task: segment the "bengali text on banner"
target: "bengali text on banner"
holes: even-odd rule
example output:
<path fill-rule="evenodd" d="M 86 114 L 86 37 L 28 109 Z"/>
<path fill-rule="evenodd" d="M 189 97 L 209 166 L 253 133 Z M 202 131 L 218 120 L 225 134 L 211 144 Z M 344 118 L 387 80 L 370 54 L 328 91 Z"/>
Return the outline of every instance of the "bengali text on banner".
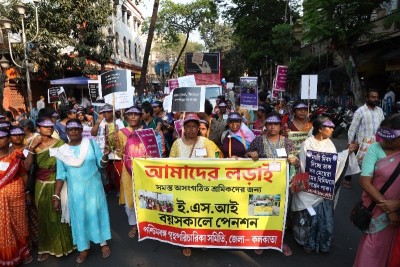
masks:
<path fill-rule="evenodd" d="M 146 239 L 153 239 L 180 246 L 209 248 L 277 249 L 281 251 L 286 215 L 287 189 L 287 164 L 285 159 L 262 159 L 255 161 L 248 159 L 235 160 L 193 159 L 155 159 L 133 159 L 135 205 L 137 214 L 139 235 L 139 241 Z"/>

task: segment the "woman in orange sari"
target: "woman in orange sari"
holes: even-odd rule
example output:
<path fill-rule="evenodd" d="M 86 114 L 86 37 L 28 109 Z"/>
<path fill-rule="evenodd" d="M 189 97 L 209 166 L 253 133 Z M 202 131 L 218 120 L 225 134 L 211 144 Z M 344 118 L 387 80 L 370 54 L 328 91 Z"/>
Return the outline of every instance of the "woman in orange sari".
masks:
<path fill-rule="evenodd" d="M 0 266 L 17 266 L 22 262 L 26 264 L 30 263 L 33 259 L 30 253 L 28 246 L 29 235 L 25 201 L 24 181 L 22 177 L 24 170 L 21 162 L 22 154 L 19 150 L 15 150 L 10 146 L 10 134 L 8 129 L 0 129 L 0 213 L 3 217 L 0 221 Z"/>

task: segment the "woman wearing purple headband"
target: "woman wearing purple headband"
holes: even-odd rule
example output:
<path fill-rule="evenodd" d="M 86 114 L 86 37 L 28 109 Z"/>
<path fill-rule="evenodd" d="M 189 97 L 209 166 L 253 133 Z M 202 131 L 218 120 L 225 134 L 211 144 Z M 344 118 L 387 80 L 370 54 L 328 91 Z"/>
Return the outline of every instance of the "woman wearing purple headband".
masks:
<path fill-rule="evenodd" d="M 400 163 L 400 115 L 395 116 L 384 120 L 378 129 L 377 134 L 382 140 L 370 145 L 362 163 L 360 182 L 363 192 L 361 197 L 364 207 L 368 207 L 372 202 L 376 202 L 376 206 L 372 211 L 372 219 L 367 230 L 363 232 L 358 248 L 355 261 L 353 266 L 358 267 L 363 266 L 400 266 L 400 234 L 399 230 L 400 222 L 400 175 L 398 175 L 383 194 L 379 191 L 392 175 L 397 167 Z"/>
<path fill-rule="evenodd" d="M 34 192 L 35 204 L 39 212 L 37 217 L 38 223 L 38 261 L 41 262 L 45 261 L 52 255 L 59 257 L 66 255 L 73 251 L 71 228 L 68 224 L 62 223 L 60 214 L 48 204 L 52 203 L 56 179 L 56 158 L 50 155 L 50 150 L 58 148 L 65 144 L 61 139 L 56 139 L 52 137 L 54 130 L 54 124 L 50 118 L 39 118 L 37 122 L 37 128 L 40 135 L 33 138 L 32 142 L 28 145 L 28 152 L 26 162 L 29 165 L 36 164 L 37 169 L 34 175 L 36 179 Z"/>
<path fill-rule="evenodd" d="M 293 119 L 288 121 L 287 126 L 288 130 L 291 131 L 309 132 L 310 131 L 312 127 L 312 123 L 309 121 L 308 116 L 308 106 L 302 102 L 300 101 L 294 103 L 292 109 L 293 115 Z"/>
<path fill-rule="evenodd" d="M 0 262 L 2 266 L 16 266 L 21 263 L 28 264 L 33 260 L 29 248 L 29 233 L 25 202 L 26 200 L 24 187 L 27 180 L 23 178 L 24 171 L 21 167 L 21 159 L 23 155 L 21 151 L 13 149 L 10 145 L 10 134 L 8 129 L 0 129 L 0 162 L 2 162 L 0 169 L 0 206 L 1 214 L 0 227 L 1 231 L 0 238 L 0 246 L 1 250 L 0 257 Z M 29 166 L 24 167 L 29 168 Z"/>
<path fill-rule="evenodd" d="M 296 151 L 292 141 L 279 134 L 281 131 L 281 116 L 276 112 L 271 112 L 266 118 L 265 124 L 266 130 L 266 134 L 256 137 L 250 145 L 246 157 L 250 157 L 254 160 L 258 160 L 260 158 L 287 158 L 288 163 L 294 165 L 299 165 L 299 159 L 294 155 Z M 292 252 L 289 246 L 284 242 L 282 246 L 282 253 L 286 256 L 292 255 Z M 255 250 L 255 253 L 260 255 L 264 250 Z"/>
<path fill-rule="evenodd" d="M 338 197 L 338 191 L 332 192 L 334 199 L 324 198 L 320 195 L 309 193 L 304 191 L 293 193 L 292 204 L 292 232 L 296 240 L 304 249 L 307 253 L 316 252 L 329 252 L 331 248 L 333 233 L 334 207 Z M 318 164 L 327 168 L 321 170 L 321 176 L 325 179 L 332 179 L 338 189 L 339 184 L 338 181 L 341 176 L 342 172 L 345 172 L 347 159 L 350 153 L 353 153 L 358 147 L 354 144 L 350 145 L 348 149 L 338 153 L 335 146 L 330 139 L 332 135 L 335 125 L 327 117 L 320 117 L 314 120 L 312 136 L 306 139 L 303 143 L 301 147 L 299 156 L 300 160 L 300 173 L 309 172 L 310 166 L 306 165 L 306 159 L 319 152 L 322 153 L 332 153 L 328 160 L 323 160 L 324 164 Z M 336 167 L 335 177 L 331 177 L 326 170 Z M 325 159 L 328 156 L 324 155 L 321 159 Z M 315 212 L 315 217 L 309 214 Z M 333 164 L 334 160 L 337 164 Z"/>
<path fill-rule="evenodd" d="M 83 126 L 78 119 L 67 120 L 66 127 L 68 136 L 70 140 L 69 143 L 51 151 L 57 159 L 57 178 L 54 191 L 52 198 L 53 207 L 56 211 L 61 212 L 62 220 L 71 224 L 73 243 L 77 248 L 80 253 L 76 259 L 77 263 L 81 263 L 85 261 L 89 254 L 90 242 L 101 245 L 101 254 L 103 258 L 108 258 L 111 254 L 110 248 L 107 244 L 107 240 L 111 239 L 110 225 L 108 207 L 101 177 L 98 168 L 106 168 L 110 151 L 106 147 L 103 154 L 96 142 L 90 139 L 82 137 Z M 67 182 L 67 187 L 63 189 L 64 182 Z M 66 200 L 68 204 L 68 210 L 65 205 Z M 64 192 L 67 188 L 67 194 Z"/>

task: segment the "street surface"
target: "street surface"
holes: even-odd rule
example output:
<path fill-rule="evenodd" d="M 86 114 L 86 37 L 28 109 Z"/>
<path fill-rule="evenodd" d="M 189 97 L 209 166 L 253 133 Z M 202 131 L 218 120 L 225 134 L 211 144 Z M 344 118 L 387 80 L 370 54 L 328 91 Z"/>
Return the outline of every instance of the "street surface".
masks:
<path fill-rule="evenodd" d="M 251 250 L 237 250 L 209 249 L 204 251 L 200 249 L 192 249 L 192 257 L 186 257 L 182 255 L 182 248 L 152 240 L 147 240 L 140 242 L 136 239 L 129 239 L 128 234 L 129 228 L 124 208 L 118 205 L 118 199 L 114 192 L 110 193 L 108 197 L 109 208 L 111 220 L 112 238 L 109 243 L 113 254 L 107 259 L 102 260 L 99 245 L 93 245 L 86 261 L 79 265 L 90 267 L 114 266 L 121 267 L 154 267 L 161 266 L 165 267 L 176 266 L 204 267 L 209 266 L 271 266 L 278 267 L 282 266 L 333 267 L 351 267 L 353 262 L 361 234 L 351 223 L 349 217 L 351 209 L 362 193 L 357 177 L 353 177 L 352 189 L 341 188 L 339 201 L 335 213 L 335 230 L 333 240 L 333 245 L 329 253 L 309 254 L 305 253 L 301 247 L 296 244 L 290 232 L 286 233 L 285 241 L 292 248 L 293 256 L 287 257 L 277 251 L 267 250 L 261 255 L 257 255 Z M 36 261 L 37 257 L 36 251 L 34 251 L 34 261 L 28 266 L 53 267 L 62 267 L 79 266 L 76 262 L 77 251 L 65 257 L 57 258 L 50 256 L 46 262 L 40 263 Z M 333 139 L 338 151 L 342 151 L 347 145 L 347 134 L 343 133 L 338 139 Z"/>

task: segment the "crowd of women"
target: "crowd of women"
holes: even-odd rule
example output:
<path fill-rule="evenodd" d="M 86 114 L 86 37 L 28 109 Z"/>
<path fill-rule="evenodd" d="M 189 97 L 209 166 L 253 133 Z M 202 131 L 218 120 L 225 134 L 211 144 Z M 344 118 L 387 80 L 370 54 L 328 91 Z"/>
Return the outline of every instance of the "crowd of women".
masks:
<path fill-rule="evenodd" d="M 156 134 L 160 153 L 163 157 L 180 158 L 250 158 L 254 160 L 261 158 L 285 158 L 296 173 L 304 173 L 306 169 L 306 154 L 308 150 L 338 154 L 335 179 L 337 190 L 348 165 L 348 157 L 359 148 L 357 144 L 350 144 L 346 150 L 338 153 L 330 138 L 335 126 L 328 118 L 320 117 L 311 122 L 307 118 L 307 105 L 301 102 L 294 103 L 289 113 L 286 107 L 280 106 L 273 112 L 267 103 L 261 103 L 253 117 L 237 103 L 234 109 L 222 100 L 214 108 L 206 99 L 204 112 L 185 114 L 168 114 L 164 112 L 160 101 L 130 107 L 123 112 L 123 117 L 116 116 L 111 105 L 105 105 L 99 110 L 97 119 L 86 116 L 84 110 L 64 107 L 58 113 L 50 108 L 40 109 L 38 121 L 23 120 L 17 125 L 0 116 L 0 208 L 3 218 L 0 222 L 0 266 L 15 266 L 22 263 L 27 264 L 33 260 L 32 248 L 37 245 L 38 261 L 46 261 L 50 255 L 61 257 L 78 249 L 77 263 L 82 263 L 90 255 L 90 243 L 99 244 L 102 257 L 107 259 L 111 254 L 111 249 L 107 242 L 111 237 L 110 222 L 106 197 L 111 182 L 119 193 L 119 203 L 125 206 L 129 227 L 128 237 L 134 238 L 137 233 L 136 213 L 134 205 L 131 158 L 146 156 L 146 149 L 135 131 L 146 128 L 152 128 Z M 363 199 L 366 206 L 373 201 L 377 203 L 369 229 L 364 233 L 358 250 L 355 266 L 364 266 L 398 266 L 400 253 L 399 216 L 400 203 L 398 178 L 383 195 L 378 191 L 392 171 L 400 162 L 400 115 L 383 122 L 377 134 L 381 137 L 380 141 L 371 146 L 364 160 L 360 182 L 364 190 Z M 334 226 L 334 211 L 339 192 L 335 189 L 335 199 L 330 200 L 302 191 L 291 192 L 286 220 L 296 241 L 303 247 L 305 252 L 330 252 Z M 307 132 L 309 136 L 298 150 L 288 136 L 290 131 Z M 284 243 L 281 252 L 288 257 L 292 254 L 290 247 Z M 183 255 L 190 256 L 192 252 L 191 248 L 183 248 Z M 180 121 L 184 129 L 178 130 L 176 121 Z M 255 254 L 261 254 L 263 250 L 255 250 Z"/>

